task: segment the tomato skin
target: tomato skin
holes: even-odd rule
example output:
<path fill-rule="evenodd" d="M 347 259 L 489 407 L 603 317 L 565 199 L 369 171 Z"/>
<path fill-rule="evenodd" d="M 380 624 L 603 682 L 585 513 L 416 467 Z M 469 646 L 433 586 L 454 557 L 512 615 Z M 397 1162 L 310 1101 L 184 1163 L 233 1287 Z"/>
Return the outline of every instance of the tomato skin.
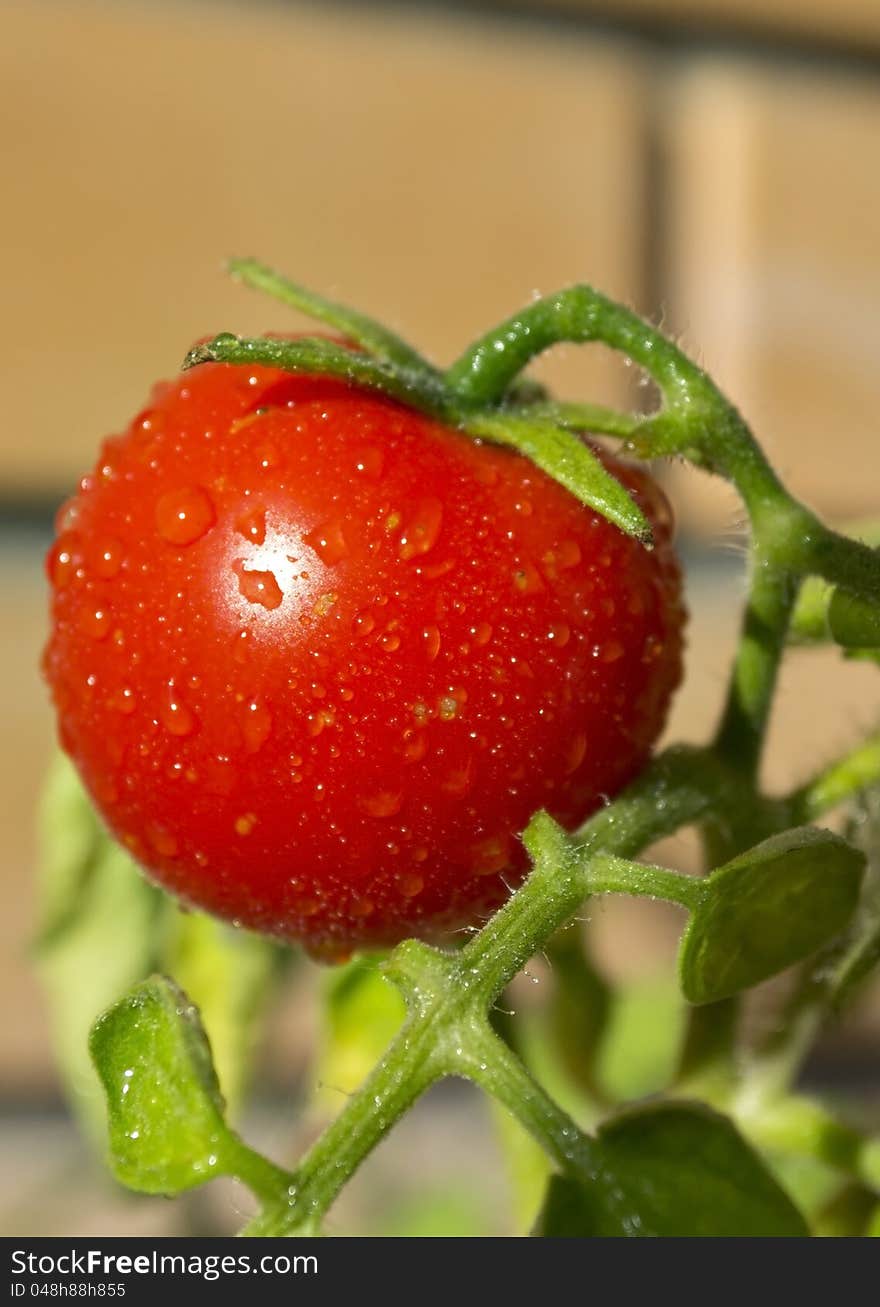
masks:
<path fill-rule="evenodd" d="M 667 505 L 645 472 L 606 460 L 635 493 L 655 525 L 657 547 L 647 552 L 517 454 L 474 441 L 396 403 L 331 379 L 296 377 L 269 368 L 206 364 L 156 388 L 150 403 L 123 435 L 106 441 L 94 470 L 59 514 L 57 538 L 46 563 L 52 587 L 52 628 L 44 662 L 58 714 L 60 737 L 109 827 L 151 877 L 187 902 L 256 930 L 299 941 L 326 958 L 415 935 L 432 940 L 482 921 L 528 866 L 519 835 L 534 811 L 544 806 L 570 829 L 644 766 L 681 675 L 683 610 Z"/>

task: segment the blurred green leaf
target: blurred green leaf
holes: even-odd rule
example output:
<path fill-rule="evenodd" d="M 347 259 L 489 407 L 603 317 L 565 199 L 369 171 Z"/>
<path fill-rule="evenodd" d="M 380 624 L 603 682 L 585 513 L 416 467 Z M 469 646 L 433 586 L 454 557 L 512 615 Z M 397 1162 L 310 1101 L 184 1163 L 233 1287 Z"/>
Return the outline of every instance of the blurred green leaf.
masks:
<path fill-rule="evenodd" d="M 362 955 L 344 966 L 326 970 L 322 973 L 324 1018 L 323 1025 L 323 1040 L 316 1071 L 321 1096 L 332 1107 L 338 1107 L 339 1092 L 350 1093 L 363 1081 L 384 1052 L 404 1020 L 405 1004 L 400 992 L 381 972 L 379 955 Z"/>
<path fill-rule="evenodd" d="M 140 984 L 99 1018 L 92 1029 L 89 1048 L 107 1098 L 111 1163 L 116 1177 L 131 1188 L 146 1193 L 177 1194 L 219 1174 L 231 1173 L 225 1161 L 233 1142 L 224 1120 L 224 1106 L 213 1065 L 210 1048 L 197 1010 L 185 993 L 165 977 L 154 977 Z"/>
<path fill-rule="evenodd" d="M 47 997 L 57 1061 L 75 1106 L 92 1135 L 102 1136 L 104 1115 L 99 1087 L 88 1057 L 88 1035 L 94 1016 L 155 967 L 165 927 L 165 897 L 139 874 L 128 855 L 105 834 L 70 762 L 61 754 L 51 769 L 42 809 L 40 903 L 42 922 L 37 948 L 37 966 Z"/>
<path fill-rule="evenodd" d="M 679 972 L 682 991 L 689 1002 L 699 1005 L 728 997 L 753 986 L 816 952 L 844 929 L 856 908 L 865 861 L 864 855 L 830 832 L 804 826 L 770 838 L 714 872 L 705 882 L 704 895 L 685 930 L 679 955 Z"/>
<path fill-rule="evenodd" d="M 684 1008 L 677 983 L 671 977 L 656 975 L 619 987 L 613 992 L 598 1055 L 596 1071 L 598 1084 L 605 1095 L 616 1102 L 624 1102 L 656 1093 L 670 1083 L 677 1065 L 684 1023 Z"/>
<path fill-rule="evenodd" d="M 104 1115 L 101 1093 L 88 1054 L 88 1034 L 96 1015 L 155 970 L 171 972 L 200 1008 L 216 1054 L 221 1083 L 234 1110 L 241 1102 L 267 999 L 295 954 L 274 942 L 232 928 L 202 914 L 179 908 L 169 896 L 149 883 L 129 856 L 104 829 L 70 760 L 59 751 L 47 777 L 41 813 L 40 924 L 37 945 L 38 968 L 48 1000 L 56 1055 L 72 1100 L 92 1136 L 103 1137 Z"/>
<path fill-rule="evenodd" d="M 377 1225 L 366 1232 L 375 1237 L 410 1238 L 456 1238 L 491 1237 L 494 1232 L 491 1227 L 491 1213 L 486 1202 L 462 1181 L 459 1185 L 447 1184 L 439 1188 L 407 1195 L 404 1201 L 396 1202 L 384 1208 Z"/>
<path fill-rule="evenodd" d="M 804 1220 L 761 1161 L 728 1119 L 701 1105 L 667 1102 L 634 1109 L 613 1118 L 597 1134 L 604 1166 L 603 1183 L 584 1183 L 567 1176 L 553 1176 L 535 1233 L 543 1237 L 803 1237 L 809 1234 Z"/>
<path fill-rule="evenodd" d="M 235 1115 L 243 1100 L 262 1027 L 261 1019 L 272 991 L 298 955 L 273 941 L 227 925 L 201 913 L 176 910 L 168 919 L 168 937 L 162 952 L 162 969 L 171 974 L 197 1005 L 211 1042 L 217 1074 L 231 1115 Z"/>
<path fill-rule="evenodd" d="M 510 1202 L 514 1225 L 517 1230 L 526 1229 L 534 1222 L 550 1177 L 551 1165 L 545 1150 L 506 1109 L 494 1100 L 490 1100 L 490 1108 L 510 1185 Z"/>
<path fill-rule="evenodd" d="M 817 1237 L 862 1237 L 871 1234 L 871 1223 L 877 1202 L 876 1194 L 857 1184 L 847 1184 L 840 1191 L 815 1218 L 812 1229 Z"/>
<path fill-rule="evenodd" d="M 831 595 L 828 611 L 828 621 L 831 634 L 836 642 L 846 648 L 857 649 L 877 649 L 880 645 L 880 609 L 875 602 L 869 603 L 839 588 Z"/>
<path fill-rule="evenodd" d="M 613 1003 L 612 990 L 593 965 L 582 930 L 570 929 L 557 932 L 548 944 L 546 952 L 551 966 L 551 990 L 546 1018 L 551 1038 L 565 1069 L 579 1087 L 591 1095 L 596 1094 L 596 1055 L 608 1022 Z"/>

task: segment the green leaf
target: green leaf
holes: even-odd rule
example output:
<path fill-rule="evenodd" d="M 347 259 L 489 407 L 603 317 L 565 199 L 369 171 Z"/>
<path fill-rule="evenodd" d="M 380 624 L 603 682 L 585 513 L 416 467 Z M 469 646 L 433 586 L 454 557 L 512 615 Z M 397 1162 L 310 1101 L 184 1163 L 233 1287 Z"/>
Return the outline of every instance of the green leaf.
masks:
<path fill-rule="evenodd" d="M 610 1232 L 599 1230 L 601 1212 L 596 1210 L 599 1201 L 584 1182 L 555 1173 L 549 1180 L 543 1204 L 532 1233 L 536 1237 L 576 1238 L 581 1237 L 596 1237 Z M 614 1233 L 623 1233 L 617 1229 Z"/>
<path fill-rule="evenodd" d="M 727 1118 L 701 1105 L 667 1102 L 626 1111 L 603 1126 L 597 1136 L 604 1165 L 601 1185 L 556 1175 L 550 1183 L 536 1232 L 544 1237 L 806 1237 L 809 1232 L 802 1217 L 760 1159 Z"/>
<path fill-rule="evenodd" d="M 865 861 L 864 855 L 833 833 L 803 826 L 768 839 L 714 872 L 704 883 L 703 893 L 683 936 L 679 957 L 680 986 L 688 1002 L 702 1004 L 726 998 L 753 986 L 811 955 L 844 929 L 856 908 Z"/>
<path fill-rule="evenodd" d="M 621 483 L 603 465 L 600 460 L 581 437 L 549 420 L 510 413 L 476 413 L 467 415 L 463 422 L 464 429 L 471 434 L 516 449 L 571 492 L 580 502 L 593 509 L 626 533 L 649 545 L 653 539 L 651 527 L 644 514 Z"/>
<path fill-rule="evenodd" d="M 210 1048 L 196 1008 L 173 982 L 163 977 L 154 977 L 142 983 L 100 1017 L 93 1027 L 89 1047 L 107 1098 L 112 1166 L 118 1180 L 139 1192 L 173 1195 L 233 1169 L 226 1162 L 234 1144 L 224 1121 L 224 1106 L 212 1061 Z"/>

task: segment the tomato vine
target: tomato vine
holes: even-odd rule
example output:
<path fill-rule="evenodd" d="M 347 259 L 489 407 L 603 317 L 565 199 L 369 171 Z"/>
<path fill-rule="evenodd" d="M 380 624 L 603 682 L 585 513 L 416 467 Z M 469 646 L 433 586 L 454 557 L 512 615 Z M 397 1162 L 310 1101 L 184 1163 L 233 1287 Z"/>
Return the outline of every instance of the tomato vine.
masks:
<path fill-rule="evenodd" d="M 874 543 L 831 530 L 785 489 L 741 417 L 706 374 L 658 330 L 590 288 L 580 285 L 536 301 L 481 338 L 444 373 L 374 321 L 289 283 L 253 260 L 237 260 L 234 275 L 337 330 L 352 346 L 314 337 L 292 340 L 219 335 L 189 353 L 187 367 L 210 361 L 264 363 L 290 371 L 321 372 L 382 392 L 479 438 L 518 448 L 589 506 L 650 546 L 650 528 L 639 507 L 575 434 L 585 429 L 620 440 L 625 451 L 645 459 L 679 456 L 732 482 L 744 502 L 750 525 L 750 582 L 721 724 L 706 746 L 667 748 L 632 785 L 571 835 L 539 811 L 523 835 L 532 870 L 520 888 L 458 952 L 405 940 L 382 965 L 383 976 L 402 994 L 407 1014 L 384 1054 L 338 1116 L 292 1171 L 256 1155 L 229 1127 L 198 1014 L 170 980 L 143 980 L 96 1023 L 90 1044 L 110 1110 L 111 1158 L 118 1176 L 135 1189 L 173 1194 L 223 1172 L 253 1188 L 262 1208 L 243 1233 L 250 1236 L 315 1234 L 340 1190 L 380 1140 L 434 1082 L 446 1076 L 465 1076 L 506 1108 L 544 1149 L 553 1170 L 538 1228 L 543 1234 L 808 1233 L 806 1215 L 768 1169 L 763 1156 L 788 1152 L 828 1160 L 876 1202 L 880 1187 L 880 1140 L 855 1132 L 798 1091 L 796 1073 L 824 1021 L 851 996 L 880 959 L 880 896 L 854 826 L 845 839 L 815 827 L 830 812 L 880 784 L 880 734 L 872 737 L 785 796 L 765 794 L 758 779 L 779 666 L 791 644 L 833 640 L 849 655 L 876 657 L 880 616 L 880 555 Z M 610 893 L 668 899 L 688 913 L 678 974 L 690 1015 L 677 1074 L 663 1100 L 623 1111 L 592 1133 L 555 1101 L 490 1017 L 507 982 L 571 922 L 589 896 Z M 633 415 L 587 405 L 557 404 L 519 376 L 534 355 L 558 343 L 596 341 L 624 353 L 655 382 L 662 403 L 651 415 Z M 744 1053 L 740 1040 L 740 999 L 755 983 L 801 964 L 783 1025 L 771 1038 Z M 634 861 L 647 846 L 687 825 L 700 828 L 710 874 L 700 880 Z"/>

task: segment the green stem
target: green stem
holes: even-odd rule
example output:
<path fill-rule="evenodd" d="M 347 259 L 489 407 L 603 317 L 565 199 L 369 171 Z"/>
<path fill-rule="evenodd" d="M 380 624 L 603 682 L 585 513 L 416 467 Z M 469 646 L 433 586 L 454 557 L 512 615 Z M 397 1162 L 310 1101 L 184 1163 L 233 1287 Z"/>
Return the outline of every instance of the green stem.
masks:
<path fill-rule="evenodd" d="M 317 1231 L 322 1218 L 338 1193 L 381 1139 L 442 1072 L 437 1060 L 436 1029 L 431 1021 L 419 1016 L 408 1020 L 380 1062 L 309 1151 L 294 1174 L 267 1195 L 272 1200 L 242 1233 L 249 1237 L 277 1237 Z"/>
<path fill-rule="evenodd" d="M 832 638 L 829 623 L 829 607 L 835 588 L 820 577 L 813 576 L 807 578 L 802 584 L 789 631 L 789 639 L 798 643 L 811 644 L 828 641 Z M 844 525 L 842 538 L 852 538 L 875 548 L 880 546 L 880 523 L 876 518 L 856 520 Z"/>
<path fill-rule="evenodd" d="M 576 286 L 534 302 L 477 341 L 446 373 L 446 383 L 460 405 L 474 410 L 501 404 L 518 373 L 539 353 L 557 343 L 598 341 L 629 356 L 657 383 L 666 405 L 663 411 L 632 424 L 624 421 L 624 432 L 646 456 L 686 453 L 697 463 L 734 480 L 751 511 L 757 512 L 761 503 L 785 501 L 788 497 L 741 417 L 705 373 L 661 333 L 627 309 L 587 286 Z M 616 434 L 622 433 L 615 417 Z"/>
<path fill-rule="evenodd" d="M 664 900 L 676 903 L 690 910 L 695 909 L 705 897 L 706 882 L 657 866 L 635 862 L 613 855 L 599 853 L 589 863 L 588 882 L 590 894 L 613 893 Z"/>
<path fill-rule="evenodd" d="M 580 343 L 599 341 L 630 356 L 655 378 L 668 396 L 684 400 L 693 400 L 696 389 L 714 389 L 709 379 L 660 333 L 623 306 L 618 305 L 590 287 L 575 286 L 533 302 L 478 340 L 446 372 L 448 385 L 463 402 L 473 407 L 488 407 L 500 401 L 516 377 L 532 358 L 552 345 L 563 342 Z"/>
<path fill-rule="evenodd" d="M 231 1135 L 226 1148 L 226 1161 L 228 1172 L 244 1183 L 262 1203 L 271 1203 L 293 1182 L 293 1174 L 277 1166 L 266 1158 L 249 1147 L 237 1135 Z"/>
<path fill-rule="evenodd" d="M 779 569 L 757 545 L 753 557 L 749 592 L 741 633 L 726 703 L 716 739 L 716 751 L 726 762 L 752 780 L 758 770 L 780 662 L 784 648 L 789 619 L 796 595 L 796 587 L 791 576 Z M 740 852 L 741 848 L 732 848 L 730 855 Z M 753 841 L 746 836 L 742 846 Z"/>
<path fill-rule="evenodd" d="M 799 529 L 786 531 L 785 549 L 780 545 L 779 554 L 786 552 L 801 573 L 817 575 L 859 599 L 867 601 L 875 611 L 880 603 L 880 551 L 858 540 L 851 539 L 831 530 L 798 505 Z"/>
<path fill-rule="evenodd" d="M 580 1130 L 576 1123 L 543 1089 L 513 1052 L 487 1026 L 481 1031 L 474 1030 L 466 1058 L 460 1061 L 455 1070 L 477 1084 L 503 1105 L 540 1145 L 560 1170 L 594 1181 L 602 1174 L 599 1151 L 593 1139 Z"/>

